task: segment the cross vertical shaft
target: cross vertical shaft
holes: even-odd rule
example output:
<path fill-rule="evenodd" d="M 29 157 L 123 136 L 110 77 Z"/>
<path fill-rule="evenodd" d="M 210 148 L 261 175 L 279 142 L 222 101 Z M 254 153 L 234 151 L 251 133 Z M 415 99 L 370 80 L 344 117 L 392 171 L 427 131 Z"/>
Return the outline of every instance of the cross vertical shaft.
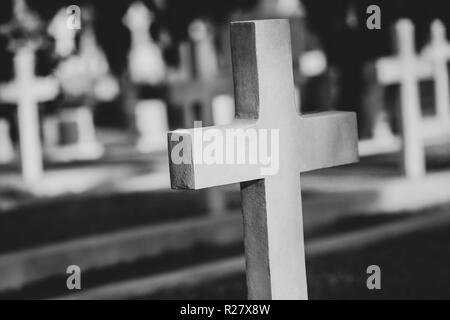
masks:
<path fill-rule="evenodd" d="M 18 114 L 19 128 L 21 163 L 23 176 L 26 183 L 33 183 L 37 181 L 42 177 L 43 173 L 42 152 L 39 125 L 39 110 L 34 96 L 24 92 L 18 94 Z M 14 58 L 14 66 L 19 87 L 23 90 L 35 90 L 29 86 L 33 85 L 34 70 L 35 60 L 33 51 L 26 48 L 21 48 Z"/>
<path fill-rule="evenodd" d="M 403 162 L 406 175 L 411 178 L 419 178 L 425 175 L 426 170 L 425 161 L 425 153 L 422 140 L 421 123 L 421 111 L 419 90 L 418 83 L 418 72 L 415 66 L 416 61 L 415 52 L 414 27 L 411 21 L 407 20 L 401 20 L 396 26 L 399 55 L 403 62 L 401 93 L 401 102 L 404 106 L 401 112 L 403 139 Z"/>
<path fill-rule="evenodd" d="M 294 173 L 291 169 L 297 167 L 297 159 L 292 158 L 288 149 L 282 146 L 280 152 L 280 172 L 276 175 L 241 184 L 245 237 L 245 247 L 247 266 L 247 280 L 249 299 L 307 299 L 307 290 L 306 269 L 303 242 L 303 225 L 300 180 L 300 172 Z M 295 101 L 291 47 L 288 23 L 277 22 L 263 24 L 241 23 L 232 25 L 232 46 L 233 70 L 235 74 L 235 87 L 238 118 L 257 119 L 263 127 L 280 129 L 281 141 L 289 141 L 291 132 L 283 130 L 285 125 L 289 127 L 295 125 L 296 117 L 283 116 L 297 113 Z"/>
<path fill-rule="evenodd" d="M 249 182 L 241 184 L 242 202 L 244 221 L 245 244 L 248 294 L 249 299 L 256 300 L 279 299 L 308 299 L 306 269 L 304 250 L 302 206 L 299 175 L 285 175 L 281 174 L 274 177 Z M 280 193 L 280 185 L 290 185 Z M 277 205 L 271 205 L 274 201 Z"/>

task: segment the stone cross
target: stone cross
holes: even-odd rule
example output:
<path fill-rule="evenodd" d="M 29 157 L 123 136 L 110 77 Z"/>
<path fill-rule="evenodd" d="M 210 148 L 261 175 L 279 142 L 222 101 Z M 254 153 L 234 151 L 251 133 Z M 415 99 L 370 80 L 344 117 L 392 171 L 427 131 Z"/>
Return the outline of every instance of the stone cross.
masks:
<path fill-rule="evenodd" d="M 404 171 L 407 177 L 412 178 L 419 178 L 425 175 L 426 170 L 425 161 L 425 156 L 421 120 L 422 119 L 419 86 L 419 80 L 429 78 L 432 76 L 429 63 L 415 55 L 414 26 L 410 20 L 405 19 L 398 21 L 395 27 L 396 33 L 398 55 L 393 57 L 383 58 L 377 61 L 377 70 L 379 82 L 385 85 L 400 84 L 401 114 L 401 118 L 403 149 L 403 156 L 402 163 Z"/>
<path fill-rule="evenodd" d="M 248 294 L 250 299 L 307 299 L 307 291 L 300 178 L 299 173 L 358 161 L 356 117 L 353 113 L 332 112 L 301 116 L 295 101 L 295 96 L 289 24 L 288 20 L 263 20 L 234 23 L 231 26 L 232 52 L 236 105 L 236 118 L 231 125 L 175 131 L 168 134 L 172 189 L 199 189 L 241 182 L 242 203 L 244 220 Z M 198 135 L 213 133 L 220 140 L 231 131 L 240 132 L 237 137 L 241 142 L 227 157 L 226 164 L 220 160 L 213 163 L 199 161 L 201 154 L 207 150 L 198 144 Z M 272 175 L 265 175 L 260 164 L 249 161 L 235 162 L 228 160 L 248 154 L 249 158 L 256 156 L 258 143 L 241 143 L 253 135 L 263 134 L 269 132 L 274 136 L 271 159 L 279 158 L 279 171 Z M 182 154 L 187 161 L 179 162 L 175 155 L 181 144 L 184 148 Z M 229 148 L 228 141 L 223 147 Z M 266 147 L 260 143 L 260 149 Z"/>
<path fill-rule="evenodd" d="M 57 96 L 59 89 L 57 81 L 52 78 L 38 78 L 34 76 L 35 64 L 34 50 L 26 46 L 19 49 L 14 56 L 15 81 L 0 86 L 0 101 L 16 104 L 18 105 L 18 114 L 21 162 L 23 178 L 26 183 L 31 184 L 35 183 L 43 176 L 43 168 L 42 149 L 40 135 L 40 127 L 38 103 L 48 101 L 53 99 Z"/>
<path fill-rule="evenodd" d="M 447 41 L 445 25 L 440 20 L 436 20 L 432 23 L 431 30 L 431 45 L 425 49 L 425 57 L 432 61 L 435 85 L 435 94 L 437 115 L 438 119 L 448 124 L 450 121 L 450 92 L 448 70 L 448 62 L 450 59 L 450 43 Z"/>

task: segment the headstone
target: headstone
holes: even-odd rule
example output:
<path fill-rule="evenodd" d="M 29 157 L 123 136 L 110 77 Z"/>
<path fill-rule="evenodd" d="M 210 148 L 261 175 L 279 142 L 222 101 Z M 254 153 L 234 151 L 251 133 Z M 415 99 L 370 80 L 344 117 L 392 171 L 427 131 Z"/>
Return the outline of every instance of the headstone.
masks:
<path fill-rule="evenodd" d="M 64 9 L 57 14 L 50 25 L 49 30 L 55 39 L 56 47 L 56 55 L 62 59 L 55 70 L 55 75 L 60 84 L 62 93 L 58 113 L 45 119 L 44 132 L 47 158 L 58 161 L 95 160 L 102 156 L 104 149 L 100 142 L 96 140 L 95 128 L 93 120 L 92 110 L 99 101 L 111 101 L 116 97 L 119 91 L 116 79 L 111 75 L 109 65 L 103 50 L 98 45 L 93 24 L 94 14 L 93 10 L 85 7 L 82 11 L 84 22 L 81 31 L 78 52 L 74 53 L 76 47 L 74 34 L 66 31 L 59 30 L 58 26 L 63 26 Z"/>
<path fill-rule="evenodd" d="M 193 71 L 188 79 L 170 83 L 169 88 L 168 98 L 170 102 L 182 108 L 184 120 L 184 126 L 187 128 L 193 126 L 194 120 L 202 120 L 206 126 L 213 124 L 213 118 L 221 117 L 218 115 L 214 115 L 215 110 L 219 112 L 218 109 L 226 109 L 225 113 L 231 113 L 234 108 L 234 103 L 224 103 L 223 99 L 218 101 L 215 107 L 212 105 L 215 98 L 222 95 L 226 95 L 232 98 L 233 90 L 231 75 L 219 72 L 217 54 L 214 44 L 214 37 L 211 26 L 203 20 L 195 20 L 189 28 L 189 34 L 191 41 L 191 48 L 192 66 L 188 67 L 184 66 L 183 69 Z M 200 104 L 201 110 L 200 114 L 196 114 L 195 106 Z M 188 55 L 185 51 L 183 62 L 189 62 Z"/>
<path fill-rule="evenodd" d="M 124 18 L 124 23 L 131 32 L 131 49 L 128 58 L 128 69 L 132 86 L 146 85 L 149 86 L 159 86 L 166 81 L 167 73 L 166 66 L 161 49 L 158 45 L 152 38 L 150 34 L 150 28 L 153 22 L 153 15 L 143 2 L 134 2 L 129 8 Z M 140 135 L 137 146 L 137 150 L 144 153 L 163 150 L 167 143 L 165 138 L 169 125 L 167 115 L 167 107 L 164 101 L 156 99 L 142 99 L 138 97 L 136 91 L 135 105 L 130 107 L 134 108 L 136 129 Z"/>
<path fill-rule="evenodd" d="M 64 59 L 70 57 L 74 52 L 76 48 L 76 40 L 77 30 L 67 28 L 67 14 L 65 8 L 61 8 L 52 19 L 47 28 L 47 32 L 54 40 L 54 53 L 57 58 Z M 60 139 L 59 124 L 59 120 L 57 115 L 53 114 L 51 115 L 46 115 L 43 122 L 44 153 L 57 148 Z"/>
<path fill-rule="evenodd" d="M 48 146 L 47 152 L 47 156 L 54 161 L 58 161 L 91 160 L 100 158 L 104 152 L 104 147 L 97 141 L 94 123 L 91 110 L 87 107 L 72 108 L 74 109 L 67 108 L 60 110 L 57 118 L 58 132 L 56 145 Z"/>
<path fill-rule="evenodd" d="M 365 64 L 363 71 L 363 98 L 361 112 L 358 125 L 360 134 L 359 151 L 361 157 L 393 153 L 397 153 L 401 151 L 401 146 L 399 138 L 393 132 L 391 124 L 391 117 L 385 105 L 385 86 L 378 81 L 378 75 L 375 60 Z"/>
<path fill-rule="evenodd" d="M 373 131 L 374 140 L 375 140 L 381 145 L 383 145 L 391 143 L 394 138 L 395 140 L 395 136 L 392 130 L 387 112 L 383 110 L 381 110 L 377 115 L 377 119 L 376 119 Z"/>
<path fill-rule="evenodd" d="M 136 117 L 137 129 L 140 134 L 140 136 L 137 147 L 140 152 L 145 153 L 165 150 L 167 146 L 167 139 L 166 135 L 169 130 L 166 104 L 160 100 L 140 100 L 136 107 Z"/>
<path fill-rule="evenodd" d="M 45 152 L 48 152 L 48 150 L 54 150 L 58 146 L 60 138 L 59 121 L 58 114 L 53 114 L 55 115 L 50 115 L 45 117 L 43 123 L 43 132 L 44 148 Z"/>
<path fill-rule="evenodd" d="M 216 125 L 225 125 L 231 123 L 235 117 L 235 105 L 234 100 L 231 96 L 227 95 L 219 95 L 214 98 L 212 102 L 213 124 Z"/>
<path fill-rule="evenodd" d="M 365 63 L 363 70 L 363 90 L 362 94 L 363 98 L 362 103 L 362 108 L 359 123 L 360 138 L 367 139 L 371 139 L 381 143 L 393 138 L 394 134 L 391 129 L 389 115 L 384 101 L 386 89 L 378 80 L 376 64 L 375 60 Z"/>
<path fill-rule="evenodd" d="M 414 26 L 410 20 L 404 19 L 397 22 L 395 27 L 396 33 L 398 55 L 394 57 L 384 58 L 380 59 L 377 63 L 378 80 L 385 85 L 400 84 L 400 96 L 401 104 L 400 108 L 401 118 L 403 152 L 402 163 L 404 171 L 407 177 L 412 178 L 419 178 L 425 175 L 426 170 L 425 161 L 425 154 L 422 130 L 422 114 L 419 89 L 419 80 L 425 78 L 429 78 L 431 71 L 430 66 L 425 60 L 418 57 L 415 52 L 414 30 Z"/>
<path fill-rule="evenodd" d="M 131 49 L 128 58 L 128 68 L 132 82 L 136 84 L 141 84 L 158 85 L 165 81 L 166 75 L 166 65 L 160 48 L 150 36 L 150 28 L 153 22 L 152 14 L 143 2 L 134 2 L 129 8 L 124 18 L 124 23 L 131 32 Z"/>
<path fill-rule="evenodd" d="M 447 41 L 445 25 L 440 20 L 436 20 L 432 23 L 431 30 L 431 42 L 430 46 L 426 48 L 424 54 L 427 59 L 431 60 L 433 67 L 433 74 L 435 86 L 435 95 L 437 116 L 439 120 L 448 125 L 450 121 L 450 91 L 448 69 L 448 61 L 450 61 L 450 43 Z"/>
<path fill-rule="evenodd" d="M 11 140 L 9 123 L 5 120 L 0 118 L 0 164 L 5 164 L 9 163 L 13 160 L 15 156 L 13 144 Z"/>
<path fill-rule="evenodd" d="M 199 189 L 241 182 L 242 199 L 244 219 L 248 293 L 250 299 L 307 299 L 307 292 L 300 179 L 300 172 L 349 163 L 357 160 L 357 140 L 356 115 L 349 113 L 331 112 L 305 116 L 300 116 L 294 98 L 294 85 L 289 25 L 288 20 L 265 20 L 234 23 L 231 27 L 233 70 L 235 79 L 236 119 L 231 125 L 217 127 L 180 130 L 169 133 L 170 170 L 172 187 L 182 189 Z M 263 165 L 248 161 L 238 164 L 216 162 L 208 164 L 200 159 L 204 152 L 202 135 L 226 137 L 228 131 L 243 130 L 239 135 L 254 132 L 258 134 L 264 132 L 277 133 L 279 145 L 279 171 L 273 175 L 263 175 Z M 250 159 L 258 146 L 258 140 L 239 145 L 233 151 L 237 155 L 249 154 Z M 178 162 L 174 156 L 179 150 L 181 142 L 184 147 L 183 156 L 194 161 Z M 277 156 L 275 145 L 272 149 L 272 160 Z M 223 149 L 230 149 L 227 140 Z"/>
<path fill-rule="evenodd" d="M 214 36 L 211 25 L 200 19 L 193 21 L 189 27 L 189 34 L 193 47 L 194 68 L 195 76 L 200 79 L 211 78 L 218 74 L 218 61 L 217 54 L 214 42 Z"/>
<path fill-rule="evenodd" d="M 84 76 L 89 86 L 90 90 L 86 90 L 83 94 L 87 96 L 88 99 L 94 102 L 99 101 L 112 101 L 118 94 L 120 90 L 118 84 L 118 82 L 111 73 L 109 63 L 103 50 L 98 43 L 94 27 L 94 13 L 93 9 L 85 8 L 82 10 L 84 17 L 82 32 L 80 36 L 79 55 L 77 56 L 73 56 L 74 59 L 78 59 L 82 73 L 78 80 L 81 80 Z"/>

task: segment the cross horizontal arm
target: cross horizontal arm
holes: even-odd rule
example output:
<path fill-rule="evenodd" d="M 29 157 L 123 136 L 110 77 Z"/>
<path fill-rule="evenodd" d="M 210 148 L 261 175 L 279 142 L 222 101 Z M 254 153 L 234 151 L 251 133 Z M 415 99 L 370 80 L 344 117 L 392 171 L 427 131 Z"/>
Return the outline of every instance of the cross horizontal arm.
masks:
<path fill-rule="evenodd" d="M 390 57 L 388 58 L 383 58 L 379 59 L 376 65 L 378 78 L 379 82 L 386 85 L 390 85 L 399 83 L 404 76 L 405 68 L 414 70 L 414 72 L 418 80 L 430 79 L 433 75 L 432 64 L 428 61 L 419 57 L 415 58 L 411 63 L 406 63 L 399 57 Z"/>
<path fill-rule="evenodd" d="M 35 78 L 28 82 L 20 83 L 22 82 L 12 82 L 5 84 L 0 85 L 0 101 L 8 103 L 17 103 L 20 99 L 24 97 L 29 98 L 36 102 L 45 102 L 49 100 L 53 99 L 58 95 L 59 89 L 59 85 L 56 79 L 49 77 L 44 78 Z"/>
<path fill-rule="evenodd" d="M 19 88 L 16 83 L 6 83 L 8 84 L 4 84 L 0 85 L 0 101 L 7 103 L 17 103 L 19 96 L 21 90 Z"/>
<path fill-rule="evenodd" d="M 172 189 L 192 189 L 196 190 L 211 187 L 253 180 L 262 178 L 261 167 L 257 158 L 259 143 L 256 121 L 248 120 L 235 120 L 232 125 L 223 126 L 199 128 L 169 132 L 168 136 L 169 152 L 169 161 Z"/>
<path fill-rule="evenodd" d="M 300 122 L 299 148 L 303 149 L 300 172 L 305 172 L 335 166 L 353 163 L 358 161 L 358 139 L 356 114 L 348 112 L 325 112 L 323 113 L 302 116 Z"/>

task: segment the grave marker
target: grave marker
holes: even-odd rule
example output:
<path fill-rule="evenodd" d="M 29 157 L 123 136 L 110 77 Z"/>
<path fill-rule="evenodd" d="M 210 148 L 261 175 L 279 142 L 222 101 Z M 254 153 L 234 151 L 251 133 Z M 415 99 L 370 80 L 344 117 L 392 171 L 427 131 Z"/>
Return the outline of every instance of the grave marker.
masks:
<path fill-rule="evenodd" d="M 0 164 L 6 164 L 11 162 L 14 158 L 14 148 L 11 140 L 9 123 L 5 120 L 0 118 Z"/>
<path fill-rule="evenodd" d="M 261 176 L 261 166 L 248 164 L 235 165 L 225 164 L 176 164 L 170 156 L 171 183 L 173 188 L 188 189 L 199 189 L 234 183 L 241 183 L 244 220 L 248 291 L 250 299 L 307 299 L 307 290 L 303 230 L 300 172 L 308 171 L 357 161 L 357 140 L 356 115 L 349 113 L 331 112 L 305 116 L 300 116 L 295 101 L 295 95 L 289 25 L 288 20 L 264 20 L 232 23 L 231 31 L 237 119 L 230 125 L 210 128 L 199 128 L 169 132 L 169 155 L 173 152 L 180 140 L 189 147 L 182 151 L 188 159 L 204 150 L 198 150 L 193 135 L 203 131 L 218 130 L 225 136 L 225 131 L 234 129 L 257 130 L 279 130 L 280 154 L 279 172 L 272 176 Z M 237 151 L 245 154 L 248 149 L 242 146 Z"/>
<path fill-rule="evenodd" d="M 18 108 L 19 135 L 20 141 L 20 153 L 23 178 L 26 183 L 34 183 L 41 179 L 43 172 L 42 145 L 41 147 L 38 103 L 53 100 L 57 95 L 59 90 L 57 81 L 52 78 L 38 78 L 34 76 L 35 62 L 35 58 L 33 49 L 29 47 L 22 47 L 15 53 L 14 60 L 15 80 L 11 83 L 0 85 L 0 100 L 7 103 L 17 104 Z"/>
<path fill-rule="evenodd" d="M 395 27 L 396 33 L 398 55 L 393 57 L 383 58 L 377 61 L 377 66 L 378 80 L 385 85 L 400 84 L 401 116 L 403 155 L 402 163 L 404 171 L 407 177 L 412 178 L 419 178 L 425 175 L 426 170 L 425 161 L 425 154 L 422 130 L 422 119 L 419 88 L 419 80 L 431 77 L 431 66 L 424 60 L 415 55 L 414 26 L 410 20 L 404 19 L 397 22 Z"/>
<path fill-rule="evenodd" d="M 444 24 L 440 20 L 436 20 L 432 23 L 431 30 L 431 42 L 430 46 L 426 48 L 424 53 L 425 57 L 432 62 L 435 85 L 435 95 L 437 116 L 440 121 L 447 124 L 450 122 L 450 92 L 448 70 L 448 62 L 450 59 L 450 44 L 446 38 L 446 29 Z"/>
<path fill-rule="evenodd" d="M 202 20 L 194 20 L 189 27 L 189 35 L 193 48 L 194 70 L 196 76 L 203 79 L 213 77 L 217 75 L 219 66 L 214 41 L 214 36 L 211 25 Z"/>
<path fill-rule="evenodd" d="M 58 13 L 53 20 L 50 31 L 55 39 L 56 49 L 60 48 L 60 51 L 55 50 L 56 56 L 66 56 L 59 63 L 54 73 L 59 82 L 62 94 L 58 113 L 45 121 L 44 128 L 44 135 L 46 142 L 46 153 L 48 158 L 57 161 L 95 160 L 101 157 L 104 151 L 104 147 L 96 138 L 95 128 L 92 109 L 100 101 L 112 101 L 119 91 L 116 79 L 110 74 L 109 65 L 105 55 L 97 41 L 94 28 L 94 12 L 92 8 L 84 8 L 83 13 L 84 20 L 78 49 L 73 34 L 74 30 L 59 31 L 58 26 L 64 25 Z M 65 9 L 59 12 L 65 13 Z"/>
<path fill-rule="evenodd" d="M 220 75 L 218 58 L 214 41 L 214 35 L 209 24 L 201 20 L 196 20 L 191 25 L 189 29 L 189 35 L 193 45 L 194 67 L 195 77 L 200 80 L 213 81 Z M 229 115 L 234 113 L 234 99 L 226 99 L 231 96 L 232 91 L 229 86 L 219 80 L 219 86 L 214 89 L 207 85 L 202 88 L 206 94 L 206 98 L 202 101 L 202 119 L 207 122 L 211 120 L 213 124 L 221 124 L 229 122 Z M 222 90 L 222 94 L 216 94 Z M 231 79 L 226 79 L 231 82 Z"/>
<path fill-rule="evenodd" d="M 13 0 L 13 18 L 8 24 L 0 26 L 0 34 L 8 36 L 8 47 L 14 54 L 13 61 L 15 80 L 5 84 L 0 84 L 0 101 L 11 104 L 16 104 L 18 108 L 18 120 L 22 174 L 24 182 L 29 185 L 34 184 L 40 180 L 43 174 L 43 168 L 42 149 L 40 136 L 39 103 L 49 101 L 55 98 L 60 90 L 57 81 L 51 77 L 35 77 L 35 53 L 45 41 L 43 34 L 43 24 L 38 15 L 29 9 L 25 0 Z"/>
<path fill-rule="evenodd" d="M 56 122 L 57 134 L 51 132 L 47 132 L 48 141 L 54 141 L 47 145 L 47 156 L 54 161 L 60 161 L 67 162 L 77 160 L 91 160 L 100 158 L 104 153 L 104 147 L 98 142 L 93 117 L 90 108 L 86 107 L 78 107 L 76 108 L 65 108 L 59 111 Z M 49 121 L 55 121 L 50 119 Z M 45 128 L 50 131 L 49 128 Z"/>
<path fill-rule="evenodd" d="M 188 128 L 193 126 L 194 120 L 201 120 L 207 125 L 213 125 L 213 118 L 220 118 L 222 114 L 230 114 L 234 108 L 234 104 L 229 103 L 223 99 L 215 100 L 216 97 L 223 95 L 233 96 L 232 78 L 227 74 L 222 74 L 219 70 L 217 54 L 214 45 L 214 39 L 211 28 L 205 21 L 197 20 L 192 23 L 189 29 L 189 34 L 191 42 L 191 54 L 188 54 L 186 47 L 182 47 L 182 61 L 187 64 L 191 58 L 193 66 L 189 67 L 182 65 L 183 69 L 191 71 L 190 78 L 174 82 L 169 84 L 169 100 L 174 104 L 182 108 L 184 120 L 184 127 Z M 194 108 L 197 103 L 201 108 L 201 114 L 197 115 Z M 220 119 L 220 123 L 227 120 Z M 227 110 L 218 111 L 219 108 Z M 214 113 L 216 109 L 217 114 Z"/>
<path fill-rule="evenodd" d="M 124 23 L 130 31 L 131 35 L 131 49 L 128 58 L 128 67 L 131 80 L 133 86 L 145 85 L 154 86 L 158 86 L 166 81 L 166 66 L 161 49 L 153 39 L 150 34 L 150 29 L 153 22 L 153 14 L 142 1 L 131 4 L 124 18 Z M 133 106 L 135 117 L 135 125 L 139 135 L 139 140 L 137 144 L 137 149 L 144 153 L 164 150 L 167 144 L 165 137 L 169 126 L 167 114 L 167 106 L 163 100 L 153 99 L 135 99 L 138 101 L 133 101 Z M 137 91 L 136 87 L 131 90 Z"/>
<path fill-rule="evenodd" d="M 128 57 L 128 68 L 132 82 L 138 84 L 145 84 L 158 85 L 165 81 L 166 75 L 166 65 L 160 48 L 150 35 L 150 28 L 154 20 L 153 15 L 143 2 L 138 1 L 131 4 L 126 13 L 123 19 L 124 25 L 129 29 L 131 36 L 131 48 Z"/>
<path fill-rule="evenodd" d="M 235 116 L 234 100 L 231 96 L 227 95 L 219 95 L 213 99 L 212 105 L 213 125 L 223 125 L 230 124 L 233 120 Z"/>
<path fill-rule="evenodd" d="M 143 153 L 146 153 L 165 150 L 167 143 L 166 135 L 169 130 L 166 104 L 163 101 L 155 99 L 151 99 L 147 100 L 139 100 L 135 108 L 136 110 L 136 123 L 137 129 L 140 135 L 137 145 L 138 150 Z"/>

